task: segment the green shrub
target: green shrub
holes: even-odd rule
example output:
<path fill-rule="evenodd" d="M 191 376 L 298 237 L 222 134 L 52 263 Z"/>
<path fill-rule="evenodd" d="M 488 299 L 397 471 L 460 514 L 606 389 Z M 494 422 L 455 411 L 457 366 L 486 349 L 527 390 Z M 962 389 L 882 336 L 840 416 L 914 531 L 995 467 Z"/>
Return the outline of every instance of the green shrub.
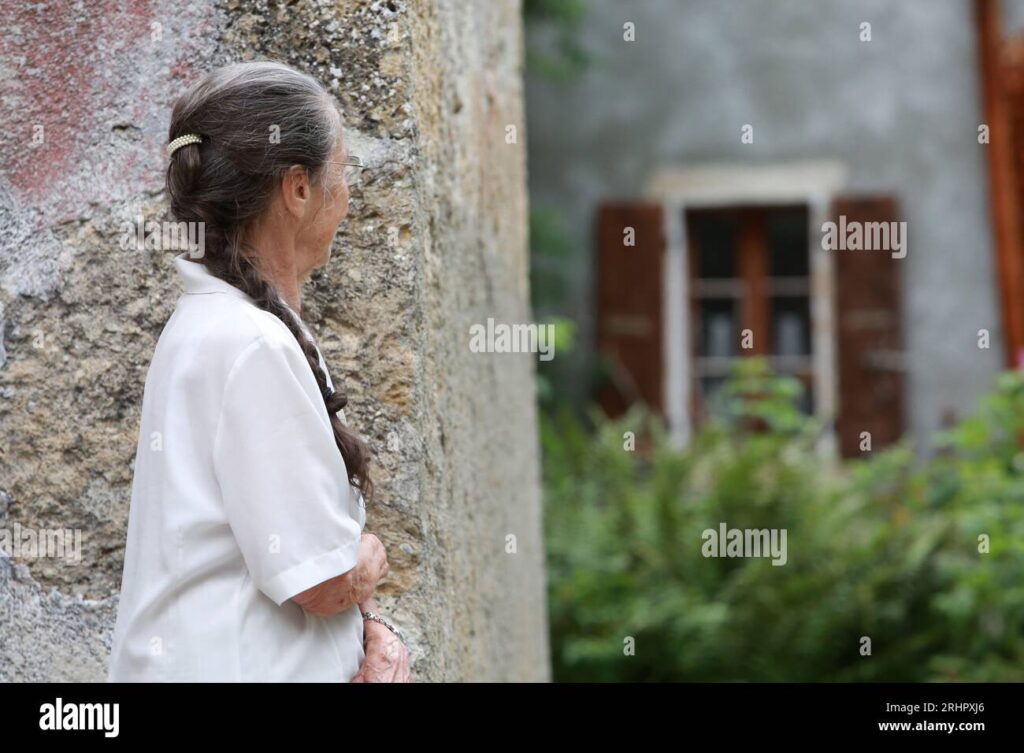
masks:
<path fill-rule="evenodd" d="M 905 444 L 844 464 L 820 447 L 821 426 L 797 410 L 799 383 L 771 375 L 762 361 L 747 358 L 721 391 L 716 416 L 693 436 L 685 452 L 672 448 L 659 422 L 637 409 L 616 422 L 592 412 L 588 428 L 567 411 L 542 419 L 549 596 L 555 678 L 560 681 L 1024 681 L 1024 381 L 1019 374 L 1005 374 L 976 415 L 938 437 L 934 457 L 921 464 Z M 769 558 L 709 558 L 702 555 L 702 532 L 724 523 L 731 529 L 787 529 L 788 562 L 775 567 Z M 990 552 L 979 553 L 979 535 L 990 536 Z M 862 637 L 871 638 L 871 656 L 862 655 Z M 635 451 L 626 450 L 629 431 L 637 437 Z M 629 639 L 635 641 L 635 655 L 625 651 Z"/>

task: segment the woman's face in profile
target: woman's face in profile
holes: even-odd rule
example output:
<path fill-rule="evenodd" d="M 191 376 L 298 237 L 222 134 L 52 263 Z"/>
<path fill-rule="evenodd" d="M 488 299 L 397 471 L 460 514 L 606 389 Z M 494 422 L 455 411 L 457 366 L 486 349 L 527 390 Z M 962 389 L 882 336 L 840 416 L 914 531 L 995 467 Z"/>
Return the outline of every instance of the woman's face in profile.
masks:
<path fill-rule="evenodd" d="M 349 201 L 349 189 L 344 177 L 344 162 L 348 157 L 348 151 L 340 135 L 339 142 L 330 158 L 330 163 L 325 166 L 324 177 L 320 184 L 313 188 L 316 204 L 319 208 L 309 226 L 309 244 L 315 256 L 315 267 L 321 267 L 329 261 L 332 241 L 342 220 L 347 216 Z"/>

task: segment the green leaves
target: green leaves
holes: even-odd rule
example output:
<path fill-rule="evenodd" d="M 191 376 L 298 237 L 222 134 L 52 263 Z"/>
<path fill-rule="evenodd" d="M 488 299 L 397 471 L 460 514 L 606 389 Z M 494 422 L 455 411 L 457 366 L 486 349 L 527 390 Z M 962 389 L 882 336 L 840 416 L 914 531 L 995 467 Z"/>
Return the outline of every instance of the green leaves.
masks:
<path fill-rule="evenodd" d="M 592 413 L 588 429 L 568 412 L 542 417 L 552 643 L 557 680 L 830 681 L 1024 680 L 1024 381 L 1019 374 L 1003 375 L 976 414 L 938 435 L 931 459 L 921 463 L 905 443 L 845 465 L 816 451 L 817 422 L 795 409 L 800 385 L 772 375 L 764 363 L 749 358 L 724 386 L 715 419 L 698 431 L 684 452 L 671 448 L 658 421 L 636 409 L 618 422 Z M 765 558 L 705 558 L 701 552 L 701 532 L 725 522 L 730 528 L 787 529 L 788 561 L 778 568 Z M 623 449 L 626 432 L 636 435 L 636 451 Z M 860 653 L 863 637 L 871 638 L 871 655 Z M 635 655 L 622 648 L 632 639 Z"/>

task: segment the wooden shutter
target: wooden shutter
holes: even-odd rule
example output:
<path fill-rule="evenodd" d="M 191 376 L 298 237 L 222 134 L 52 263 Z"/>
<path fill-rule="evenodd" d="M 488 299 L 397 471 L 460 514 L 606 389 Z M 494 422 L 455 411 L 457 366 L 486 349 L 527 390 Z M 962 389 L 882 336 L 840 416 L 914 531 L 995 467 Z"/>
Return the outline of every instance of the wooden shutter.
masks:
<path fill-rule="evenodd" d="M 606 369 L 598 393 L 598 402 L 610 416 L 619 416 L 632 402 L 641 401 L 660 414 L 663 410 L 663 356 L 662 295 L 664 246 L 662 211 L 659 204 L 607 203 L 598 207 L 597 224 L 598 254 L 597 347 Z M 626 245 L 626 233 L 631 227 L 634 245 Z"/>
<path fill-rule="evenodd" d="M 989 162 L 990 207 L 992 212 L 994 248 L 1002 317 L 1005 364 L 1008 368 L 1021 368 L 1024 357 L 1024 220 L 1020 209 L 1024 192 L 1024 37 L 1019 35 L 1005 40 L 1001 32 L 999 3 L 994 0 L 977 0 L 975 7 L 981 90 L 984 107 L 984 123 L 987 127 L 989 140 L 984 150 Z"/>
<path fill-rule="evenodd" d="M 861 432 L 870 432 L 873 451 L 899 440 L 904 430 L 904 367 L 901 272 L 906 259 L 893 258 L 890 250 L 840 249 L 828 252 L 834 254 L 836 277 L 835 282 L 836 298 L 839 408 L 837 419 L 837 432 L 841 453 L 846 457 L 860 456 Z M 833 204 L 833 218 L 838 224 L 840 216 L 845 216 L 847 222 L 894 222 L 899 220 L 896 200 L 890 197 L 840 197 Z"/>
<path fill-rule="evenodd" d="M 1004 325 L 1005 364 L 1009 368 L 1020 367 L 1024 348 L 1024 260 L 1021 255 L 1024 248 L 1024 227 L 1021 216 L 1021 201 L 1024 196 L 1024 96 L 1024 40 L 1017 38 L 1006 44 L 1004 59 L 1006 85 L 1005 90 L 1008 127 L 1005 138 L 996 138 L 990 150 L 990 159 L 1002 159 L 1004 163 L 1000 172 L 1005 172 L 1005 184 L 993 184 L 993 208 L 995 212 L 995 223 L 1002 223 L 1002 228 L 994 224 L 995 251 L 1001 297 L 1001 309 Z M 1011 236 L 1003 238 L 1001 231 Z"/>

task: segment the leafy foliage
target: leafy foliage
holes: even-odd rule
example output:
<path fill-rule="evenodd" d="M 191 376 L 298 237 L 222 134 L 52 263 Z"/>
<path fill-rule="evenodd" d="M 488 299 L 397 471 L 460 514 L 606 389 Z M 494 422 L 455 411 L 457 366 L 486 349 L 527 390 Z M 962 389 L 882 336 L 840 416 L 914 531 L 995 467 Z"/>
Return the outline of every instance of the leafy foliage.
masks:
<path fill-rule="evenodd" d="M 586 0 L 524 0 L 523 15 L 527 30 L 526 65 L 529 71 L 554 82 L 566 83 L 583 73 L 593 62 L 594 56 L 583 47 L 579 40 L 581 27 L 589 9 Z"/>
<path fill-rule="evenodd" d="M 672 447 L 658 421 L 638 409 L 614 422 L 593 411 L 588 428 L 568 410 L 542 417 L 549 596 L 555 676 L 560 681 L 1024 681 L 1024 380 L 1019 373 L 1005 374 L 975 416 L 939 436 L 935 456 L 921 464 L 905 444 L 843 464 L 822 446 L 820 425 L 796 409 L 800 384 L 771 375 L 762 361 L 747 358 L 723 388 L 717 416 L 697 432 L 683 452 Z M 704 558 L 702 532 L 725 522 L 729 528 L 787 529 L 788 562 L 774 567 L 769 558 Z M 862 636 L 871 638 L 871 656 L 861 656 Z M 635 639 L 635 656 L 623 652 L 626 639 Z M 981 535 L 989 536 L 990 551 L 979 552 Z M 629 432 L 636 434 L 636 451 L 628 451 Z"/>
<path fill-rule="evenodd" d="M 531 208 L 530 215 L 531 259 L 530 268 L 531 303 L 534 314 L 545 324 L 553 324 L 555 357 L 548 361 L 538 360 L 537 383 L 538 401 L 542 409 L 548 410 L 557 405 L 573 401 L 573 380 L 572 369 L 576 364 L 571 356 L 565 357 L 574 350 L 578 325 L 573 319 L 560 312 L 566 300 L 574 247 L 565 229 L 562 215 L 553 208 Z"/>

